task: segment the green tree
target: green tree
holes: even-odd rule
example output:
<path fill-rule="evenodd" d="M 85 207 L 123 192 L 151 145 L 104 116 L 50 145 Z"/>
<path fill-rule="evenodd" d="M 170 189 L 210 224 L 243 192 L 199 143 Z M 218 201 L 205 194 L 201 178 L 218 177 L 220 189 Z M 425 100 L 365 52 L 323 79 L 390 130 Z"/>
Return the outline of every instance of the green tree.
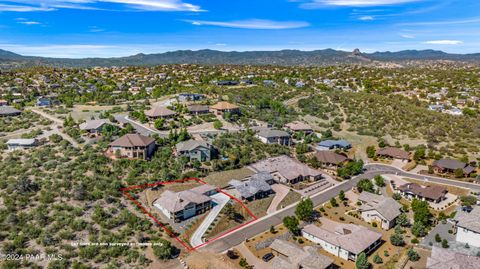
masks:
<path fill-rule="evenodd" d="M 368 146 L 366 149 L 366 151 L 368 158 L 374 158 L 376 155 L 376 151 L 374 146 Z"/>
<path fill-rule="evenodd" d="M 340 201 L 345 201 L 346 197 L 345 198 L 345 193 L 342 189 L 339 193 L 339 197 Z"/>
<path fill-rule="evenodd" d="M 414 213 L 414 222 L 418 222 L 424 225 L 424 226 L 428 226 L 430 222 L 430 221 L 433 216 L 430 211 L 429 208 L 428 202 L 419 200 L 420 199 L 413 199 L 411 205 L 412 210 Z"/>
<path fill-rule="evenodd" d="M 390 236 L 390 241 L 392 245 L 397 246 L 403 246 L 405 244 L 404 239 L 402 234 L 398 233 L 395 233 Z"/>
<path fill-rule="evenodd" d="M 383 177 L 379 175 L 378 175 L 374 177 L 375 184 L 379 187 L 383 187 L 385 186 L 385 182 Z"/>
<path fill-rule="evenodd" d="M 336 201 L 335 197 L 333 197 L 330 199 L 330 203 L 332 207 L 337 207 L 338 205 L 337 201 Z"/>
<path fill-rule="evenodd" d="M 407 252 L 408 257 L 410 261 L 418 261 L 420 259 L 420 255 L 412 248 L 410 248 Z"/>
<path fill-rule="evenodd" d="M 154 127 L 158 130 L 162 130 L 164 128 L 165 120 L 163 118 L 159 118 L 157 119 L 156 119 L 154 123 Z"/>
<path fill-rule="evenodd" d="M 218 119 L 213 122 L 213 127 L 216 129 L 221 129 L 223 127 L 223 123 L 219 120 Z"/>
<path fill-rule="evenodd" d="M 383 259 L 378 255 L 378 253 L 373 256 L 373 261 L 375 264 L 379 264 L 383 263 Z"/>
<path fill-rule="evenodd" d="M 374 186 L 371 180 L 369 179 L 361 179 L 357 184 L 357 188 L 359 192 L 361 192 L 365 191 L 373 193 L 374 191 Z"/>
<path fill-rule="evenodd" d="M 438 243 L 442 242 L 442 240 L 441 236 L 437 233 L 435 235 L 435 241 Z"/>
<path fill-rule="evenodd" d="M 460 199 L 462 203 L 463 206 L 472 206 L 476 204 L 477 200 L 477 198 L 476 197 L 471 195 L 466 195 L 468 196 L 461 196 Z"/>
<path fill-rule="evenodd" d="M 172 256 L 173 252 L 173 248 L 170 242 L 164 239 L 159 239 L 157 243 L 156 241 L 152 247 L 154 255 L 161 259 L 165 260 L 166 259 L 170 259 Z"/>
<path fill-rule="evenodd" d="M 363 252 L 359 254 L 355 263 L 357 269 L 368 269 L 372 266 L 371 265 L 368 261 L 366 254 Z"/>
<path fill-rule="evenodd" d="M 449 248 L 449 245 L 447 240 L 445 239 L 443 239 L 441 244 L 442 248 Z"/>
<path fill-rule="evenodd" d="M 314 211 L 313 208 L 313 203 L 311 199 L 310 198 L 306 198 L 306 199 L 301 200 L 298 204 L 296 208 L 295 213 L 298 219 L 304 221 L 310 221 L 313 216 Z"/>
<path fill-rule="evenodd" d="M 426 235 L 427 231 L 425 226 L 420 222 L 415 222 L 412 227 L 411 230 L 412 234 L 416 236 L 417 237 L 422 237 Z"/>
<path fill-rule="evenodd" d="M 404 213 L 402 213 L 397 217 L 396 222 L 396 223 L 402 227 L 406 227 L 410 226 L 410 222 L 406 214 Z"/>
<path fill-rule="evenodd" d="M 285 218 L 284 216 L 283 223 L 284 225 L 292 234 L 297 235 L 298 235 L 300 231 L 298 226 L 299 224 L 299 223 L 298 219 L 294 216 L 286 216 Z"/>

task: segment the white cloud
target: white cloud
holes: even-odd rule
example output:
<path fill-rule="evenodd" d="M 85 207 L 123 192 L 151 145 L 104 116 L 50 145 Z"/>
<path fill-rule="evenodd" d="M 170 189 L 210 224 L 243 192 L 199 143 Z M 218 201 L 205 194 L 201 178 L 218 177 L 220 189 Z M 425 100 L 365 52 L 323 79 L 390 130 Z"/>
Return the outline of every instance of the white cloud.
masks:
<path fill-rule="evenodd" d="M 374 17 L 369 15 L 365 15 L 367 16 L 363 16 L 359 17 L 359 20 L 364 21 L 370 21 L 374 20 Z"/>
<path fill-rule="evenodd" d="M 305 3 L 301 5 L 302 8 L 311 9 L 324 7 L 327 6 L 362 7 L 386 6 L 391 5 L 408 3 L 415 2 L 424 1 L 422 0 L 314 0 L 311 2 Z"/>
<path fill-rule="evenodd" d="M 440 45 L 456 45 L 463 44 L 463 41 L 457 40 L 431 40 L 433 41 L 428 41 L 424 42 L 425 44 Z"/>
<path fill-rule="evenodd" d="M 416 37 L 414 35 L 410 34 L 400 34 L 401 37 L 409 39 L 413 39 Z"/>
<path fill-rule="evenodd" d="M 181 0 L 9 0 L 7 1 L 13 4 L 0 4 L 0 11 L 24 12 L 45 11 L 50 11 L 60 9 L 101 9 L 99 5 L 101 3 L 111 3 L 120 5 L 128 9 L 132 9 L 148 11 L 187 11 L 198 12 L 203 11 L 200 6 L 184 2 Z"/>
<path fill-rule="evenodd" d="M 203 25 L 224 27 L 231 28 L 251 29 L 270 30 L 275 30 L 288 29 L 301 28 L 309 26 L 309 23 L 305 22 L 297 21 L 277 21 L 254 19 L 249 20 L 226 21 L 213 21 L 191 20 L 183 20 L 197 26 Z"/>

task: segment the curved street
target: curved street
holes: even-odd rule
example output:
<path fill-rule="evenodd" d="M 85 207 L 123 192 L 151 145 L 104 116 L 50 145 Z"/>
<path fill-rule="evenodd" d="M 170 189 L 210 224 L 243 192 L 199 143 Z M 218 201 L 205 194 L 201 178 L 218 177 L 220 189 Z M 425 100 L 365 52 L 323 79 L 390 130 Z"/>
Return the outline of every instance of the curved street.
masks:
<path fill-rule="evenodd" d="M 454 186 L 468 188 L 476 192 L 480 192 L 480 185 L 471 183 L 463 182 L 447 179 L 431 176 L 427 176 L 409 173 L 400 169 L 388 165 L 376 164 L 366 164 L 364 173 L 336 185 L 320 193 L 318 193 L 310 197 L 315 207 L 316 207 L 328 201 L 333 197 L 337 196 L 341 190 L 346 191 L 351 190 L 362 178 L 372 178 L 377 175 L 388 174 L 393 174 L 414 179 L 423 180 L 427 179 L 430 182 L 452 185 Z M 272 226 L 280 225 L 284 217 L 295 214 L 295 207 L 297 202 L 275 213 L 268 215 L 221 238 L 203 247 L 209 250 L 220 253 L 242 243 L 248 238 L 250 238 L 267 230 Z"/>

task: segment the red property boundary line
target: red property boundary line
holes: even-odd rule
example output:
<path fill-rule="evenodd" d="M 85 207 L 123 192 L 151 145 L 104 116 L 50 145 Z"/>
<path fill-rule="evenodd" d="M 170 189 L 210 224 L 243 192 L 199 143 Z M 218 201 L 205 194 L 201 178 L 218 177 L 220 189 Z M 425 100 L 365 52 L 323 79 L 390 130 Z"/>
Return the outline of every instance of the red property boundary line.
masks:
<path fill-rule="evenodd" d="M 184 183 L 188 181 L 196 181 L 202 184 L 207 184 L 206 182 L 200 179 L 196 178 L 188 178 L 186 179 L 169 181 L 163 182 L 159 182 L 148 184 L 144 184 L 120 189 L 123 195 L 133 202 L 138 207 L 148 216 L 164 230 L 172 237 L 182 245 L 188 251 L 194 251 L 231 233 L 257 220 L 258 219 L 245 205 L 242 201 L 219 188 L 215 189 L 220 193 L 227 195 L 241 205 L 252 219 L 249 221 L 238 226 L 215 237 L 207 241 L 202 244 L 195 247 L 189 246 L 187 242 L 185 242 L 177 236 L 176 236 L 174 232 L 167 228 L 166 225 L 161 222 L 149 211 L 139 202 L 129 194 L 130 191 L 135 190 L 140 190 L 161 185 L 173 184 L 178 183 Z"/>

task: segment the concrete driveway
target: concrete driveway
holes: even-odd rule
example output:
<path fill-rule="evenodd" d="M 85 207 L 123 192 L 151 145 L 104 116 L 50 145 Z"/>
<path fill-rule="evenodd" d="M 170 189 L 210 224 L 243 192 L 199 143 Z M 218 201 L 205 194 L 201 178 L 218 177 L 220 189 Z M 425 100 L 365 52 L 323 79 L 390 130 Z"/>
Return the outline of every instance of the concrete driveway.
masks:
<path fill-rule="evenodd" d="M 213 200 L 216 205 L 211 209 L 209 213 L 204 220 L 197 229 L 192 236 L 190 240 L 190 244 L 194 247 L 198 246 L 204 243 L 202 238 L 205 233 L 223 208 L 228 202 L 231 198 L 229 196 L 222 193 L 218 193 L 210 196 Z"/>
<path fill-rule="evenodd" d="M 290 190 L 291 189 L 286 186 L 281 184 L 274 184 L 271 186 L 275 193 L 275 195 L 272 201 L 267 210 L 267 214 L 271 214 L 275 212 L 276 211 L 278 206 L 282 200 L 286 197 Z"/>

